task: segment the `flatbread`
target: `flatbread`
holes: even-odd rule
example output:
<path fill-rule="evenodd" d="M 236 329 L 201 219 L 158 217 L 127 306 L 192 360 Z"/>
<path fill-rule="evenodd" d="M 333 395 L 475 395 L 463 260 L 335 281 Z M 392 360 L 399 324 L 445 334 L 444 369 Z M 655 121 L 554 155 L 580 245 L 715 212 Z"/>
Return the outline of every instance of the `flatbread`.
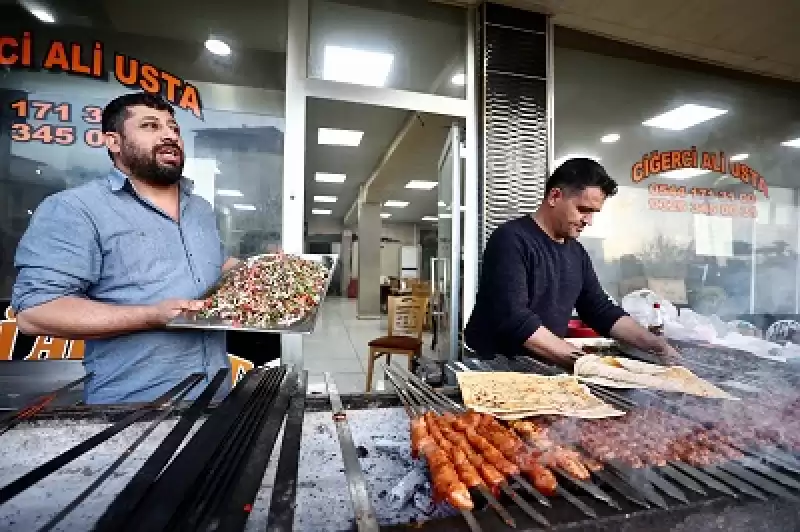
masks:
<path fill-rule="evenodd" d="M 551 377 L 511 372 L 457 372 L 457 377 L 465 405 L 475 411 L 494 414 L 503 419 L 518 419 L 538 415 L 560 415 L 593 418 L 619 415 L 618 412 L 596 397 L 574 377 L 567 375 Z"/>
<path fill-rule="evenodd" d="M 622 357 L 600 357 L 593 355 L 587 355 L 577 360 L 574 365 L 574 374 L 583 381 L 621 388 L 655 389 L 665 391 L 683 393 L 702 397 L 735 400 L 739 399 L 709 382 L 696 376 L 686 368 L 679 366 L 664 367 Z"/>

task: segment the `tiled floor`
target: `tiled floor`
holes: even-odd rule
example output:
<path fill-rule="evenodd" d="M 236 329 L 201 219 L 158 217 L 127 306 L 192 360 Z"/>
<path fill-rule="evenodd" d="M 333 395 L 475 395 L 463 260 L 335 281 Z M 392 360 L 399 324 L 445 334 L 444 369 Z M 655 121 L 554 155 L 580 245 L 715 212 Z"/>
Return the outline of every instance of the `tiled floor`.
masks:
<path fill-rule="evenodd" d="M 323 372 L 331 372 L 340 393 L 364 392 L 366 388 L 366 372 L 368 361 L 368 342 L 387 333 L 387 317 L 380 320 L 359 320 L 356 316 L 356 301 L 352 299 L 338 298 L 329 298 L 323 303 L 314 334 L 304 337 L 303 349 L 305 369 L 309 370 L 309 393 L 322 393 L 326 392 Z M 377 366 L 385 357 L 377 362 L 373 378 L 373 389 L 380 389 L 384 386 L 382 375 Z M 424 338 L 423 356 L 430 354 L 430 335 L 426 334 Z M 408 360 L 403 356 L 392 357 L 392 362 L 405 365 Z"/>

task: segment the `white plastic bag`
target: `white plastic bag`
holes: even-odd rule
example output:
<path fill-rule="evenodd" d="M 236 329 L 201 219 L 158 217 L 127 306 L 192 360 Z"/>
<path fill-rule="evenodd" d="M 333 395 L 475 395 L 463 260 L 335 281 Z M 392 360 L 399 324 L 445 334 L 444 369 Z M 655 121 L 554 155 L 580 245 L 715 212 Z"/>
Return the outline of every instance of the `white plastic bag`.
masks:
<path fill-rule="evenodd" d="M 630 293 L 622 298 L 621 305 L 624 310 L 635 320 L 644 327 L 649 327 L 653 322 L 653 304 L 659 301 L 656 295 L 651 291 L 647 289 L 641 289 Z"/>

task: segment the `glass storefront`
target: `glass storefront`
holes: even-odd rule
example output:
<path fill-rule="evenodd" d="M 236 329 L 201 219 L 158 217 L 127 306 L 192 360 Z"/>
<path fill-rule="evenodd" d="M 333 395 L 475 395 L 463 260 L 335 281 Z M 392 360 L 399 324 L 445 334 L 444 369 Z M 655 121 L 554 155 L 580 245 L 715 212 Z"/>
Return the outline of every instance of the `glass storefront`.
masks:
<path fill-rule="evenodd" d="M 765 315 L 795 314 L 798 310 L 798 176 L 796 168 L 800 153 L 800 100 L 782 84 L 702 72 L 703 68 L 681 69 L 603 55 L 574 46 L 560 46 L 557 32 L 555 54 L 555 162 L 577 154 L 599 160 L 620 185 L 618 195 L 609 201 L 582 238 L 606 290 L 616 299 L 642 287 L 667 293 L 670 299 L 706 315 L 717 314 L 730 320 L 739 317 L 757 322 Z"/>
<path fill-rule="evenodd" d="M 13 258 L 15 247 L 37 205 L 46 196 L 107 174 L 110 164 L 99 128 L 101 108 L 113 98 L 128 91 L 160 92 L 173 103 L 186 146 L 185 175 L 194 181 L 195 192 L 213 204 L 226 251 L 231 255 L 248 254 L 280 246 L 281 231 L 286 13 L 286 1 L 275 1 L 249 7 L 234 15 L 219 7 L 197 10 L 195 4 L 179 0 L 168 4 L 139 0 L 86 5 L 56 1 L 50 13 L 55 23 L 43 23 L 21 6 L 4 6 L 0 29 L 0 63 L 10 68 L 0 73 L 0 299 L 9 298 L 14 278 Z M 220 50 L 209 39 L 221 40 Z"/>

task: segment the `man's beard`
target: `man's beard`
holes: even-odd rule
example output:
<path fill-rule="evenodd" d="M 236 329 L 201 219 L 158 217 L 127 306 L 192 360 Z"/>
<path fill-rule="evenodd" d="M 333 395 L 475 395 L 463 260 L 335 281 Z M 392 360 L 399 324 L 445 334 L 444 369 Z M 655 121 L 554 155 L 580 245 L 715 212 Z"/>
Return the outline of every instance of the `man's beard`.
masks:
<path fill-rule="evenodd" d="M 184 165 L 184 159 L 183 152 L 177 144 L 160 145 L 155 147 L 148 153 L 123 140 L 120 155 L 120 162 L 129 169 L 133 176 L 152 185 L 173 185 L 180 181 Z M 179 151 L 180 155 L 180 165 L 162 165 L 157 162 L 157 151 L 168 146 Z"/>

